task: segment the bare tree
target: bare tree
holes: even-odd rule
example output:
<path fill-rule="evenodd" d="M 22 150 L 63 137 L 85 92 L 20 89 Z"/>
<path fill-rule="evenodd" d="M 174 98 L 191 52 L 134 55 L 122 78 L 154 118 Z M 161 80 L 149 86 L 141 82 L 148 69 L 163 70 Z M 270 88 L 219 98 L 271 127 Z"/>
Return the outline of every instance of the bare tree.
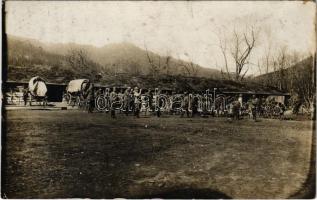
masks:
<path fill-rule="evenodd" d="M 193 77 L 197 76 L 198 72 L 198 70 L 199 66 L 191 61 L 187 63 L 183 62 L 180 64 L 183 68 L 185 73 L 185 75 L 189 76 L 193 76 Z"/>
<path fill-rule="evenodd" d="M 137 62 L 136 62 L 132 60 L 132 61 L 128 63 L 128 70 L 131 74 L 137 76 L 135 75 L 139 75 L 141 74 L 141 70 L 140 67 Z"/>
<path fill-rule="evenodd" d="M 285 79 L 279 81 L 283 84 L 283 88 L 290 92 L 292 96 L 296 98 L 295 106 L 293 112 L 297 113 L 300 106 L 302 105 L 307 109 L 305 110 L 311 113 L 315 96 L 316 87 L 315 82 L 315 74 L 316 66 L 314 62 L 314 58 L 315 57 L 311 56 L 305 59 L 301 60 L 299 55 L 295 52 L 292 54 L 288 54 L 287 60 L 290 61 L 288 68 L 283 70 L 286 75 L 282 77 Z"/>
<path fill-rule="evenodd" d="M 293 112 L 297 113 L 299 108 L 303 105 L 307 110 L 309 112 L 313 105 L 315 94 L 315 90 L 316 88 L 314 80 L 315 65 L 313 62 L 314 59 L 313 56 L 304 59 L 298 52 L 290 52 L 287 46 L 281 46 L 278 50 L 275 56 L 271 56 L 268 62 L 269 63 L 269 68 L 273 68 L 273 73 L 267 74 L 265 78 L 266 80 L 270 80 L 266 83 L 271 86 L 277 87 L 281 90 L 289 92 L 291 94 L 293 101 Z"/>
<path fill-rule="evenodd" d="M 233 32 L 233 41 L 231 49 L 231 54 L 235 62 L 235 79 L 238 80 L 242 80 L 245 76 L 249 69 L 247 66 L 248 66 L 251 53 L 255 46 L 256 36 L 256 34 L 253 26 L 251 26 L 250 29 L 250 33 L 244 32 L 240 35 L 235 29 Z"/>
<path fill-rule="evenodd" d="M 165 63 L 164 68 L 167 76 L 169 74 L 169 70 L 170 66 L 169 67 L 170 61 L 172 57 L 168 55 L 165 60 Z"/>
<path fill-rule="evenodd" d="M 292 57 L 288 50 L 288 48 L 287 46 L 283 46 L 279 48 L 277 54 L 276 52 L 276 56 L 271 58 L 272 60 L 272 65 L 271 63 L 274 73 L 273 80 L 269 80 L 273 82 L 274 82 L 277 87 L 281 90 L 288 90 L 289 88 L 289 81 L 292 81 L 289 76 L 290 76 L 289 70 L 286 70 L 299 61 L 297 60 L 295 61 Z"/>
<path fill-rule="evenodd" d="M 68 53 L 68 55 L 66 55 L 66 59 L 69 64 L 71 67 L 73 69 L 81 73 L 88 67 L 88 60 L 89 60 L 87 55 L 86 51 L 85 51 L 81 49 L 78 50 L 74 49 L 70 49 Z"/>
<path fill-rule="evenodd" d="M 257 65 L 256 65 L 258 69 L 260 76 L 262 73 L 262 62 L 261 64 L 260 60 L 258 60 Z"/>
<path fill-rule="evenodd" d="M 96 79 L 96 74 L 100 73 L 101 71 L 101 66 L 90 59 L 87 52 L 83 49 L 70 49 L 65 57 L 66 62 L 70 67 L 72 72 L 73 72 L 75 77 L 79 77 L 88 78 L 92 80 Z"/>
<path fill-rule="evenodd" d="M 152 57 L 149 52 L 146 46 L 145 47 L 146 51 L 146 55 L 149 63 L 150 65 L 150 73 L 154 76 L 152 77 L 162 74 L 160 73 L 164 73 L 167 75 L 169 74 L 170 64 L 171 59 L 172 57 L 168 55 L 169 56 L 163 57 L 156 55 Z M 156 57 L 156 61 L 155 59 Z"/>
<path fill-rule="evenodd" d="M 304 63 L 302 69 L 298 69 L 294 68 L 294 70 L 292 74 L 291 75 L 292 83 L 291 87 L 291 91 L 299 96 L 299 100 L 302 105 L 306 108 L 308 112 L 312 111 L 314 100 L 316 93 L 316 86 L 314 82 L 315 78 L 314 73 L 316 69 L 316 65 L 312 63 Z"/>
<path fill-rule="evenodd" d="M 231 36 L 229 31 L 224 28 L 217 33 L 218 39 L 218 45 L 221 51 L 221 53 L 224 59 L 224 63 L 228 79 L 232 79 L 229 71 L 229 53 L 234 62 L 235 74 L 235 80 L 239 81 L 243 80 L 249 69 L 250 62 L 249 62 L 251 54 L 255 46 L 256 42 L 258 29 L 254 26 L 248 26 L 244 32 L 238 32 L 234 29 Z M 229 36 L 225 34 L 229 32 Z"/>
<path fill-rule="evenodd" d="M 271 51 L 272 45 L 270 39 L 268 43 L 268 45 L 269 46 L 265 47 L 264 54 L 258 61 L 257 65 L 260 76 L 262 74 L 268 74 L 272 67 L 274 68 L 273 63 L 274 65 L 274 60 L 272 54 L 271 56 Z M 270 78 L 268 76 L 264 76 L 264 79 L 262 81 L 263 84 L 268 85 L 270 82 Z"/>
<path fill-rule="evenodd" d="M 155 63 L 153 59 L 149 54 L 147 47 L 145 47 L 146 51 L 146 55 L 149 63 L 150 65 L 150 72 L 154 78 L 155 76 L 159 71 L 159 68 L 160 66 L 156 64 Z"/>
<path fill-rule="evenodd" d="M 264 59 L 265 73 L 269 73 L 270 63 L 271 65 L 270 61 L 271 57 L 271 42 L 269 42 L 269 46 L 268 47 L 265 51 Z"/>
<path fill-rule="evenodd" d="M 228 50 L 227 45 L 227 39 L 222 37 L 223 36 L 223 32 L 219 29 L 218 28 L 218 33 L 217 33 L 219 45 L 218 45 L 220 49 L 224 60 L 226 73 L 227 74 L 227 78 L 230 79 L 231 79 L 231 78 L 228 65 L 228 61 L 227 50 Z M 225 77 L 223 72 L 221 68 L 222 77 Z"/>

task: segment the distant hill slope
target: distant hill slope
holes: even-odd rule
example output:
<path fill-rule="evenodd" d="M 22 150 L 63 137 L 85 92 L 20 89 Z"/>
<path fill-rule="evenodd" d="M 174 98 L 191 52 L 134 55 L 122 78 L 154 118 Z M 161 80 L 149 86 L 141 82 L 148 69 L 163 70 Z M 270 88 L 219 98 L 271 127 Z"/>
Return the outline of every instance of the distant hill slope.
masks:
<path fill-rule="evenodd" d="M 316 67 L 314 64 L 314 58 L 311 56 L 306 58 L 292 66 L 288 68 L 279 70 L 274 72 L 272 72 L 254 77 L 254 80 L 260 83 L 278 88 L 281 90 L 287 91 L 289 92 L 294 89 L 295 86 L 301 84 L 306 83 L 305 79 L 312 81 L 313 77 L 315 76 L 315 72 L 314 67 Z"/>
<path fill-rule="evenodd" d="M 60 44 L 42 43 L 37 40 L 7 35 L 8 53 L 8 79 L 13 80 L 28 79 L 35 75 L 40 75 L 52 81 L 56 82 L 67 81 L 74 78 L 82 76 L 91 78 L 98 73 L 106 75 L 116 74 L 141 75 L 146 75 L 151 74 L 152 65 L 149 62 L 148 55 L 156 66 L 161 65 L 161 68 L 158 69 L 160 74 L 177 75 L 182 75 L 215 78 L 220 78 L 221 74 L 219 70 L 206 68 L 180 60 L 172 58 L 169 59 L 168 65 L 165 65 L 167 58 L 159 55 L 152 52 L 148 52 L 132 44 L 128 43 L 109 44 L 99 48 L 89 45 L 81 45 L 72 43 L 64 44 Z M 87 56 L 89 65 L 85 66 L 84 73 L 79 74 L 78 69 L 70 66 L 68 59 L 70 52 L 82 50 Z M 190 66 L 194 66 L 192 70 Z"/>
<path fill-rule="evenodd" d="M 233 80 L 217 79 L 208 78 L 202 77 L 199 78 L 195 77 L 173 76 L 155 77 L 147 76 L 143 76 L 127 77 L 124 75 L 115 76 L 107 77 L 107 81 L 103 84 L 109 87 L 121 87 L 136 86 L 140 88 L 152 88 L 150 89 L 159 88 L 165 90 L 171 90 L 177 92 L 189 91 L 190 92 L 201 92 L 210 89 L 211 93 L 215 87 L 220 90 L 224 92 L 248 92 L 252 93 L 257 92 L 262 94 L 269 93 L 274 94 L 278 94 L 283 93 L 276 88 L 262 85 L 252 82 L 237 82 Z"/>
<path fill-rule="evenodd" d="M 294 71 L 299 71 L 303 70 L 307 67 L 312 67 L 313 65 L 313 57 L 311 56 L 304 59 L 292 66 L 288 68 L 287 68 L 283 70 L 287 73 L 290 73 Z M 279 71 L 271 72 L 254 77 L 254 79 L 259 79 L 268 78 L 268 77 L 270 78 L 279 73 L 280 73 L 280 69 Z"/>

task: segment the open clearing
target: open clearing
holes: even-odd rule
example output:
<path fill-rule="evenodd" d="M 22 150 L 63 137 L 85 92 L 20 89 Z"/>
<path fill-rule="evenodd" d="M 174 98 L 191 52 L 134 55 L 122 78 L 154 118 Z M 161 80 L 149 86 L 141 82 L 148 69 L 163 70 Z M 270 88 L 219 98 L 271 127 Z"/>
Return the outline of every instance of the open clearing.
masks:
<path fill-rule="evenodd" d="M 257 122 L 247 119 L 231 122 L 224 118 L 182 118 L 178 116 L 148 117 L 135 118 L 130 116 L 119 115 L 117 119 L 111 119 L 109 114 L 98 113 L 88 114 L 81 111 L 17 110 L 7 111 L 6 140 L 2 176 L 3 192 L 6 198 L 68 198 L 72 197 L 109 198 L 117 197 L 136 198 L 152 197 L 241 198 L 286 198 L 301 190 L 309 172 L 312 136 L 312 121 L 286 121 L 263 119 Z"/>

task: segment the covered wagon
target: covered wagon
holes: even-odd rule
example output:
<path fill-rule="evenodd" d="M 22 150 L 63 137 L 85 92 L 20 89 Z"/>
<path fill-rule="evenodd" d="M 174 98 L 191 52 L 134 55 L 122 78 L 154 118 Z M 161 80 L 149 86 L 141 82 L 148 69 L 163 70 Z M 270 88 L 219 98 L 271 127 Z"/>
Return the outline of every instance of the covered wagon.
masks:
<path fill-rule="evenodd" d="M 30 106 L 32 102 L 32 101 L 41 102 L 45 105 L 47 104 L 47 87 L 44 79 L 38 76 L 34 76 L 36 77 L 31 78 L 28 84 L 28 91 L 30 95 Z"/>
<path fill-rule="evenodd" d="M 83 103 L 86 98 L 87 91 L 91 89 L 92 85 L 89 79 L 77 79 L 75 80 L 71 80 L 68 85 L 66 89 L 66 98 L 69 105 L 75 106 L 75 105 L 79 106 Z"/>

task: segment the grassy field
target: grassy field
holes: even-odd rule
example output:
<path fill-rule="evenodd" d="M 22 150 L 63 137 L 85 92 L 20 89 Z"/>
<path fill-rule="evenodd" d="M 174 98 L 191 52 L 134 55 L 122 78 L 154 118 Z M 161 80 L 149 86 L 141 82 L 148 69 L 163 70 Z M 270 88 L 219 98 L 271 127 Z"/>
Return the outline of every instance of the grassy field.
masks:
<path fill-rule="evenodd" d="M 72 197 L 109 198 L 117 197 L 136 198 L 154 197 L 207 198 L 287 198 L 301 190 L 309 172 L 312 136 L 312 121 L 286 121 L 263 119 L 257 122 L 248 119 L 237 121 L 229 121 L 225 118 L 179 118 L 178 116 L 148 117 L 135 118 L 131 116 L 120 116 L 116 119 L 111 119 L 109 115 L 100 113 L 89 114 L 78 111 L 16 110 L 7 112 L 6 132 L 2 169 L 2 196 L 10 198 L 68 198 Z"/>

